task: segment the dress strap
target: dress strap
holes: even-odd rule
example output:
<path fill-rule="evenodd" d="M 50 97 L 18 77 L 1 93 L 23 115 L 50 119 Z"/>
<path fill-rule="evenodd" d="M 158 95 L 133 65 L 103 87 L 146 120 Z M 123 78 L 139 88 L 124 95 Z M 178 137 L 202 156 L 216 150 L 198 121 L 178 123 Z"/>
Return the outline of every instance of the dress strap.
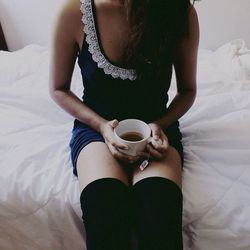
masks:
<path fill-rule="evenodd" d="M 98 67 L 103 69 L 105 73 L 105 74 L 110 75 L 114 78 L 120 78 L 124 80 L 128 79 L 132 81 L 136 80 L 137 76 L 136 71 L 135 69 L 131 69 L 121 68 L 112 64 L 104 55 L 101 50 L 98 38 L 97 31 L 95 23 L 94 16 L 93 4 L 92 0 L 80 0 L 81 4 L 80 8 L 82 13 L 82 21 L 84 25 L 84 30 L 86 37 L 86 41 L 89 45 L 88 49 L 92 56 L 92 59 L 97 63 Z"/>

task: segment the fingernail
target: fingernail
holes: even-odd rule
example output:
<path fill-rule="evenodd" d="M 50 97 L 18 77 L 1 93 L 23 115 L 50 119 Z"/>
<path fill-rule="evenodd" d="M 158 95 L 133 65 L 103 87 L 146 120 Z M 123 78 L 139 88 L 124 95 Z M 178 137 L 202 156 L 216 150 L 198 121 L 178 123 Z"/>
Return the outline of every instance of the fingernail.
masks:
<path fill-rule="evenodd" d="M 117 126 L 119 122 L 117 120 L 113 120 L 112 125 L 113 126 L 117 127 L 115 126 Z"/>

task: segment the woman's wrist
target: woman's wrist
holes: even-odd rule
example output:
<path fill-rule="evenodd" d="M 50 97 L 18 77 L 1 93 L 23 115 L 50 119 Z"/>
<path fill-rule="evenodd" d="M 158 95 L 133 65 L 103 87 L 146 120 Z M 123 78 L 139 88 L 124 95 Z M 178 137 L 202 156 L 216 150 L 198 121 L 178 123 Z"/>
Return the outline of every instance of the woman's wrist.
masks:
<path fill-rule="evenodd" d="M 95 123 L 94 127 L 96 131 L 102 135 L 103 133 L 103 128 L 104 126 L 108 121 L 102 118 L 101 118 L 99 119 L 98 119 Z"/>
<path fill-rule="evenodd" d="M 164 118 L 150 122 L 153 124 L 156 124 L 158 126 L 162 129 L 164 129 L 168 127 L 168 122 L 164 120 Z"/>

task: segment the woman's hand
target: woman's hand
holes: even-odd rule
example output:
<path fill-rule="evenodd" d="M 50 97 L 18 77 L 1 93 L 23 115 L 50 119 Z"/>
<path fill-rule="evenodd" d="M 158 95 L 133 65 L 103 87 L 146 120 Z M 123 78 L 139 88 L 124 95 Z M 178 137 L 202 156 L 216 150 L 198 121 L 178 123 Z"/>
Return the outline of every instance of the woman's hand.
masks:
<path fill-rule="evenodd" d="M 103 123 L 100 128 L 100 132 L 104 138 L 106 144 L 114 157 L 119 160 L 129 163 L 133 163 L 138 160 L 139 156 L 130 156 L 118 150 L 121 149 L 128 149 L 128 147 L 127 145 L 120 142 L 115 138 L 114 133 L 114 128 L 119 124 L 118 120 L 114 119 L 114 120 Z"/>
<path fill-rule="evenodd" d="M 152 133 L 152 138 L 151 142 L 147 145 L 147 150 L 150 155 L 150 157 L 158 159 L 163 159 L 165 156 L 168 149 L 168 139 L 162 129 L 158 124 L 154 123 L 149 123 L 148 125 L 150 126 Z"/>

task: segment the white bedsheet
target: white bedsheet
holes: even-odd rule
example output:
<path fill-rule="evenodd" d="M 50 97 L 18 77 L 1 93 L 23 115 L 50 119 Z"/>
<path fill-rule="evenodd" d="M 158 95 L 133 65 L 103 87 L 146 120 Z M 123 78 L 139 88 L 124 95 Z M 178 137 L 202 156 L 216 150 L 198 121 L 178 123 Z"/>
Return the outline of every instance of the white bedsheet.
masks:
<path fill-rule="evenodd" d="M 53 102 L 48 93 L 48 75 L 49 53 L 48 48 L 32 45 L 12 53 L 0 52 L 0 250 L 59 250 L 86 249 L 84 228 L 81 219 L 78 182 L 72 171 L 68 144 L 70 139 L 74 118 L 68 114 Z M 250 98 L 249 58 L 243 41 L 239 40 L 225 45 L 214 52 L 199 50 L 198 71 L 198 94 L 193 106 L 180 120 L 185 156 L 185 164 L 183 172 L 183 189 L 184 201 L 183 230 L 185 249 L 198 250 L 250 250 L 250 244 Z M 79 70 L 76 66 L 72 82 L 72 89 L 80 98 L 82 94 L 82 84 Z M 171 97 L 174 93 L 174 85 L 169 93 Z"/>

